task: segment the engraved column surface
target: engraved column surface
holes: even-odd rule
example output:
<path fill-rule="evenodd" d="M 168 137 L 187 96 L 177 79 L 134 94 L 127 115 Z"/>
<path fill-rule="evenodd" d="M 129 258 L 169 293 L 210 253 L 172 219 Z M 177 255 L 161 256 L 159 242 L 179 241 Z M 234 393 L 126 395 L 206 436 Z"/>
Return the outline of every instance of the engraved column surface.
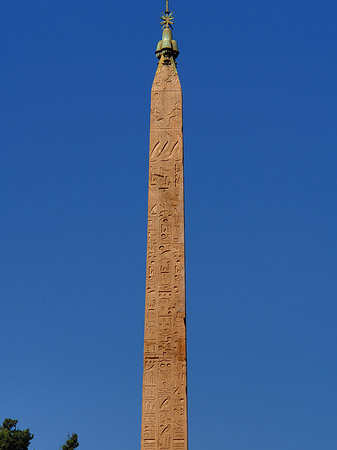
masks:
<path fill-rule="evenodd" d="M 187 450 L 187 413 L 186 358 L 185 295 L 184 211 L 183 156 L 182 113 L 182 98 L 181 87 L 174 63 L 166 65 L 160 62 L 152 87 L 151 98 L 151 115 L 150 138 L 148 214 L 147 260 L 145 323 L 141 450 Z"/>

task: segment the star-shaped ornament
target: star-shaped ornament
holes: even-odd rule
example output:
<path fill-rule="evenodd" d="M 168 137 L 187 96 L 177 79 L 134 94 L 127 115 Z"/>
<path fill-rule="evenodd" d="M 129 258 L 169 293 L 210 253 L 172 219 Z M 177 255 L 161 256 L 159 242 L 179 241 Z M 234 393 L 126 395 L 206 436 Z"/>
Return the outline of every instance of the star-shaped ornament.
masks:
<path fill-rule="evenodd" d="M 170 13 L 162 13 L 161 17 L 160 17 L 162 20 L 161 24 L 163 29 L 167 27 L 168 25 L 171 29 L 174 22 L 174 17 L 172 12 Z"/>

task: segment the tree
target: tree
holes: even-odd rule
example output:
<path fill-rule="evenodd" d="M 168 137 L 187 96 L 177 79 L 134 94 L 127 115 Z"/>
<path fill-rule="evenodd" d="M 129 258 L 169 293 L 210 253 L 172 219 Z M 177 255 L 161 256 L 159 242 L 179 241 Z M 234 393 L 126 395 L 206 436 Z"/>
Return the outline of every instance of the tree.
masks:
<path fill-rule="evenodd" d="M 73 450 L 79 446 L 78 439 L 78 437 L 76 433 L 75 433 L 70 436 L 68 436 L 69 438 L 66 442 L 62 447 L 62 450 Z"/>
<path fill-rule="evenodd" d="M 29 429 L 24 430 L 20 430 L 16 428 L 18 420 L 9 419 L 5 419 L 2 426 L 0 428 L 0 450 L 27 450 L 34 436 L 35 435 L 31 434 Z M 77 433 L 76 435 L 75 433 L 70 436 L 68 434 L 68 439 L 64 445 L 62 446 L 62 450 L 73 450 L 79 446 Z"/>
<path fill-rule="evenodd" d="M 2 427 L 0 427 L 0 450 L 27 450 L 34 435 L 30 433 L 30 429 L 23 430 L 19 430 L 15 428 L 19 420 L 5 419 L 3 423 Z"/>

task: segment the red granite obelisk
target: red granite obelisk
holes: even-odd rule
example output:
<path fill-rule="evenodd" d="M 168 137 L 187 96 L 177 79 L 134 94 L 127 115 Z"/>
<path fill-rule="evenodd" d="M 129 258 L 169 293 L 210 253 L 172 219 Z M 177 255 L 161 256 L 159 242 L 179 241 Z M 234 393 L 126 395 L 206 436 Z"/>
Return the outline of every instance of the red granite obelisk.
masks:
<path fill-rule="evenodd" d="M 158 44 L 156 54 L 159 61 L 151 92 L 151 110 L 149 170 L 148 219 L 146 290 L 144 353 L 141 450 L 188 450 L 187 419 L 186 345 L 185 286 L 184 206 L 182 91 L 176 68 L 176 59 L 179 54 L 176 41 L 172 38 L 173 15 L 169 12 L 167 0 L 166 9 L 162 16 L 163 35 Z"/>

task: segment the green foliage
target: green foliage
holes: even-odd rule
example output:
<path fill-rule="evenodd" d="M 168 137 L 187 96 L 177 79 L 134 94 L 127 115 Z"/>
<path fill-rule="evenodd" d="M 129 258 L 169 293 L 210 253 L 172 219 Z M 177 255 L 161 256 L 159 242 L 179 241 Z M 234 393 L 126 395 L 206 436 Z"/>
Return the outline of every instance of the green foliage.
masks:
<path fill-rule="evenodd" d="M 29 429 L 23 430 L 19 430 L 15 428 L 19 420 L 5 419 L 3 423 L 2 427 L 0 427 L 0 450 L 27 450 L 34 435 L 30 433 Z"/>
<path fill-rule="evenodd" d="M 4 420 L 3 424 L 0 428 L 0 450 L 27 450 L 34 436 L 35 435 L 31 434 L 29 429 L 24 430 L 20 430 L 16 428 L 18 420 L 14 420 L 9 418 Z M 73 450 L 79 446 L 77 433 L 76 435 L 75 433 L 68 437 L 68 439 L 62 447 L 62 450 Z"/>
<path fill-rule="evenodd" d="M 76 433 L 75 433 L 71 435 L 73 436 L 68 436 L 69 438 L 66 442 L 62 447 L 62 450 L 73 450 L 79 446 L 78 439 L 78 437 Z"/>

